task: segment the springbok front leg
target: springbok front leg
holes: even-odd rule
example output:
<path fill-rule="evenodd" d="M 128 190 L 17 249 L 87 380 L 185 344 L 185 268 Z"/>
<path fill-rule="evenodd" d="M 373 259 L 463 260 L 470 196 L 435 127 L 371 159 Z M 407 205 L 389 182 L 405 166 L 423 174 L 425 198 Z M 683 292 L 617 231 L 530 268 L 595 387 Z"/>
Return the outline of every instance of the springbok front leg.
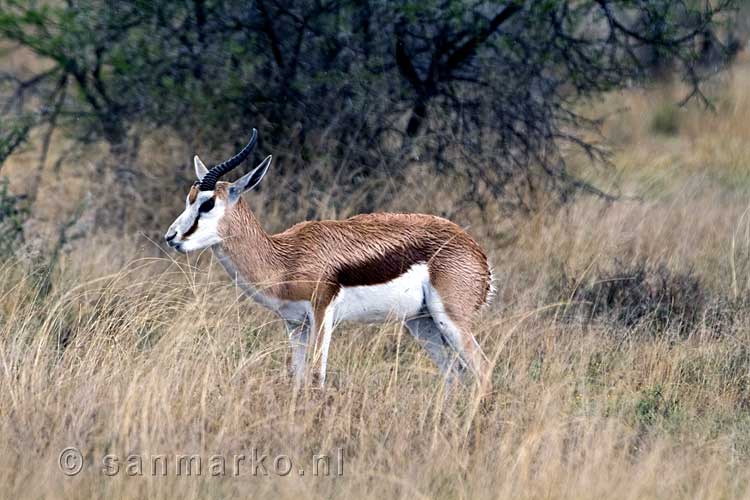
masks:
<path fill-rule="evenodd" d="M 295 321 L 289 320 L 285 321 L 290 340 L 292 352 L 291 365 L 290 373 L 294 380 L 295 384 L 300 384 L 304 379 L 306 367 L 306 363 L 307 349 L 309 340 L 310 322 L 306 316 L 302 321 Z"/>
<path fill-rule="evenodd" d="M 317 381 L 321 387 L 325 384 L 328 354 L 334 325 L 334 303 L 332 295 L 327 293 L 322 295 L 313 303 L 313 320 L 310 326 L 310 336 L 309 343 L 312 344 L 311 362 L 311 366 L 313 381 L 317 376 Z"/>

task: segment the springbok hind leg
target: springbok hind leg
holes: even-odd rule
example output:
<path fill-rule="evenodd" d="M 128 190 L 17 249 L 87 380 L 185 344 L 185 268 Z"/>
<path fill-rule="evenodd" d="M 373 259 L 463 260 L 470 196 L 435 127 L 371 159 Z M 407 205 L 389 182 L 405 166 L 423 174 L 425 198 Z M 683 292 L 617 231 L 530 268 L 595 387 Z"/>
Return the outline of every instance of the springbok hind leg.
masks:
<path fill-rule="evenodd" d="M 436 292 L 432 292 L 427 302 L 428 309 L 433 320 L 443 336 L 458 355 L 470 372 L 475 376 L 476 380 L 483 392 L 489 389 L 489 369 L 486 357 L 470 330 L 470 320 L 465 318 L 451 317 L 448 313 L 442 301 Z"/>
<path fill-rule="evenodd" d="M 461 362 L 457 357 L 450 345 L 446 344 L 441 332 L 431 317 L 429 315 L 421 317 L 415 318 L 405 321 L 405 325 L 409 331 L 421 346 L 425 349 L 432 360 L 437 366 L 445 378 L 447 384 L 451 385 L 455 378 L 461 371 Z"/>

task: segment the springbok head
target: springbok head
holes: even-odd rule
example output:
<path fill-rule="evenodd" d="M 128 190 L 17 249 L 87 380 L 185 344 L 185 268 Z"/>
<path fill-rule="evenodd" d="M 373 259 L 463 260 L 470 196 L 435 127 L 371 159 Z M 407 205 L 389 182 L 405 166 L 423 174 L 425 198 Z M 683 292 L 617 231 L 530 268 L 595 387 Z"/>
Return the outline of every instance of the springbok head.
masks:
<path fill-rule="evenodd" d="M 239 200 L 242 193 L 256 186 L 266 173 L 271 162 L 272 156 L 268 156 L 254 169 L 233 183 L 219 182 L 218 179 L 241 164 L 251 153 L 257 141 L 257 131 L 253 129 L 251 139 L 241 151 L 231 158 L 209 169 L 205 166 L 198 156 L 193 157 L 197 179 L 187 194 L 185 209 L 171 225 L 165 235 L 166 242 L 178 251 L 185 253 L 209 247 L 223 241 L 219 232 L 219 223 L 226 212 Z"/>

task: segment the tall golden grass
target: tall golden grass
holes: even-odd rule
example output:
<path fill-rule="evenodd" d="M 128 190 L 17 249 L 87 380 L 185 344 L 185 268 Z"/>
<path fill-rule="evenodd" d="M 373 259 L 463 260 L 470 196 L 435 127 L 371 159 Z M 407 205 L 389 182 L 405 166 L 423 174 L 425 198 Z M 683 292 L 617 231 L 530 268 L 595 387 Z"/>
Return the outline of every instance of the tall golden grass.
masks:
<path fill-rule="evenodd" d="M 677 133 L 664 137 L 649 121 L 665 98 L 663 90 L 612 96 L 602 106 L 630 108 L 608 121 L 606 131 L 615 143 L 614 170 L 587 174 L 603 184 L 612 180 L 631 198 L 611 205 L 585 197 L 559 211 L 516 220 L 491 207 L 483 214 L 460 203 L 456 188 L 415 168 L 402 186 L 378 185 L 383 209 L 448 214 L 483 242 L 494 265 L 500 295 L 475 325 L 477 337 L 494 363 L 492 393 L 482 400 L 460 387 L 446 398 L 437 370 L 397 325 L 340 327 L 334 334 L 327 388 L 295 394 L 286 373 L 288 346 L 280 320 L 244 299 L 207 253 L 186 258 L 161 251 L 157 226 L 141 231 L 102 227 L 97 234 L 68 242 L 52 272 L 23 250 L 0 266 L 0 497 L 65 498 L 226 497 L 327 498 L 732 498 L 750 495 L 750 316 L 735 308 L 732 326 L 718 332 L 702 323 L 688 336 L 675 336 L 644 323 L 632 330 L 604 317 L 588 324 L 569 320 L 558 313 L 571 305 L 555 291 L 562 273 L 582 281 L 617 261 L 662 264 L 674 272 L 693 270 L 709 294 L 737 301 L 750 294 L 749 159 L 750 74 L 741 66 L 721 90 L 722 102 L 715 115 L 695 108 L 677 111 Z M 270 175 L 263 190 L 249 200 L 269 229 L 276 230 L 311 213 L 319 217 L 343 217 L 358 211 L 357 194 L 343 201 L 335 190 L 297 193 L 305 201 L 290 213 L 283 183 L 274 184 Z M 211 456 L 251 455 L 252 450 L 272 457 L 284 453 L 295 463 L 290 475 L 253 476 L 249 466 L 239 475 L 211 476 L 207 463 Z M 201 455 L 201 475 L 152 475 L 150 459 L 156 455 Z M 311 475 L 313 454 L 336 455 L 343 453 L 343 474 Z M 59 456 L 66 447 L 77 447 L 85 456 L 81 473 L 67 477 L 60 468 Z M 45 196 L 51 213 L 76 206 L 84 190 L 76 179 L 66 196 Z M 162 197 L 153 217 L 160 221 L 179 211 L 182 199 Z M 128 475 L 128 455 L 143 457 L 142 475 Z M 106 475 L 105 455 L 118 456 L 121 467 L 115 476 Z M 150 211 L 156 199 L 138 207 Z"/>

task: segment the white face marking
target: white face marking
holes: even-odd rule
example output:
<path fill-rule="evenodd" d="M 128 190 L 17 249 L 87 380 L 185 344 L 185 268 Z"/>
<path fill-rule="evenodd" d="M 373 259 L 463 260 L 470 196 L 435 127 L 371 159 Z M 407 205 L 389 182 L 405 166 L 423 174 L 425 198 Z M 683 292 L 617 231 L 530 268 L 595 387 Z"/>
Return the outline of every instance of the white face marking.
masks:
<path fill-rule="evenodd" d="M 165 237 L 169 245 L 181 252 L 185 253 L 205 248 L 222 242 L 218 232 L 218 225 L 226 210 L 226 203 L 214 196 L 214 191 L 200 191 L 192 204 L 189 200 L 189 195 L 186 201 L 186 208 L 178 218 L 171 225 Z M 214 206 L 209 209 L 212 198 Z"/>

